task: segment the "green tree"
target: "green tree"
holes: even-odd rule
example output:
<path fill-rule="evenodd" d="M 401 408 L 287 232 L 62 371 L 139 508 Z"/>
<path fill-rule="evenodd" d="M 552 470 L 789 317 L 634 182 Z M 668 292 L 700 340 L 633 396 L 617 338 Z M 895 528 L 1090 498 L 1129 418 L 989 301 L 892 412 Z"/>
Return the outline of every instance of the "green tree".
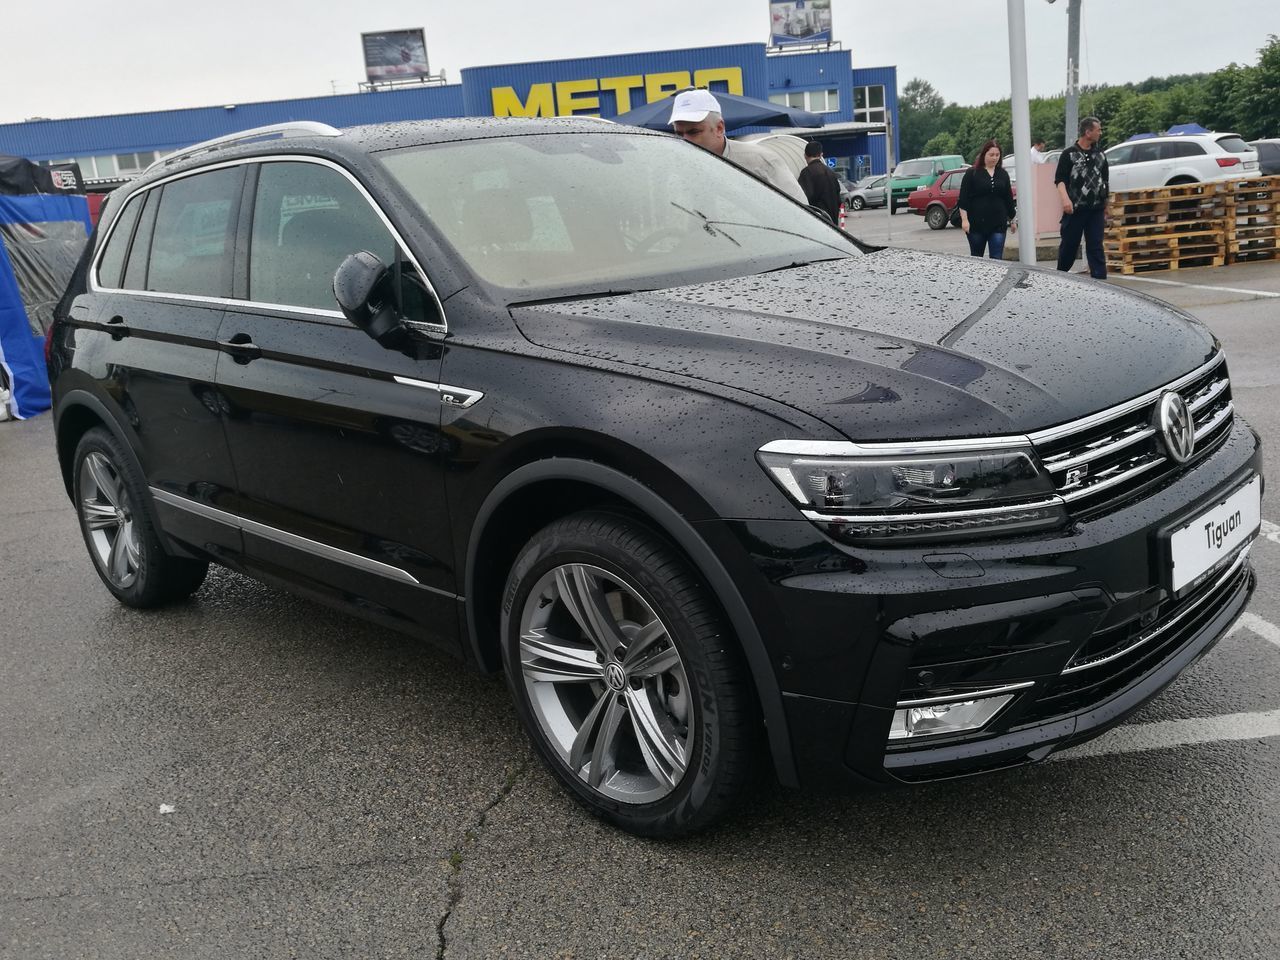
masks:
<path fill-rule="evenodd" d="M 933 156 L 954 154 L 958 153 L 956 141 L 952 134 L 944 131 L 938 134 L 925 143 L 922 147 L 919 156 Z"/>
<path fill-rule="evenodd" d="M 905 85 L 899 98 L 899 143 L 903 158 L 919 157 L 925 143 L 943 129 L 943 116 L 946 105 L 943 96 L 930 84 L 921 78 L 914 78 Z"/>
<path fill-rule="evenodd" d="M 1260 49 L 1260 57 L 1257 65 L 1248 69 L 1236 88 L 1238 98 L 1235 131 L 1250 140 L 1280 134 L 1280 37 L 1271 34 L 1268 44 Z"/>
<path fill-rule="evenodd" d="M 1136 134 L 1162 132 L 1165 128 L 1163 121 L 1164 113 L 1161 100 L 1157 94 L 1144 93 L 1128 96 L 1111 119 L 1109 126 L 1104 126 L 1109 142 L 1121 142 Z"/>

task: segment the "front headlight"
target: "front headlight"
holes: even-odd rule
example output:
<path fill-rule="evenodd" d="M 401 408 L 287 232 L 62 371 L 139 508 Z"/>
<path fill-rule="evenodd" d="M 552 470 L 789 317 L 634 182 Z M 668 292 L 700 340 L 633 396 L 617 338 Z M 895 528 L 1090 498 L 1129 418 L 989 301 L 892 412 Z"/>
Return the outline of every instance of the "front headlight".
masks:
<path fill-rule="evenodd" d="M 1016 437 L 989 441 L 944 441 L 931 444 L 856 444 L 841 442 L 777 441 L 761 447 L 756 456 L 768 474 L 799 507 L 804 515 L 838 538 L 859 543 L 968 538 L 1047 529 L 1063 524 L 1067 515 L 1050 477 L 1041 467 L 1029 441 Z"/>

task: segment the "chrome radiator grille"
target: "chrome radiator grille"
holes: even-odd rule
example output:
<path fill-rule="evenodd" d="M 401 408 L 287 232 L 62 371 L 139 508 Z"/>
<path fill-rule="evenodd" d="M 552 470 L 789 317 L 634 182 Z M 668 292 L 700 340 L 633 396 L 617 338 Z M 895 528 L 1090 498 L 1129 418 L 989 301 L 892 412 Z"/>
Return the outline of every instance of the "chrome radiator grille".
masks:
<path fill-rule="evenodd" d="M 1219 353 L 1211 362 L 1176 382 L 1106 411 L 1031 435 L 1032 442 L 1072 514 L 1089 513 L 1121 504 L 1134 497 L 1151 484 L 1187 465 L 1176 462 L 1169 454 L 1156 417 L 1162 395 L 1171 390 L 1177 391 L 1187 404 L 1194 421 L 1195 445 L 1190 464 L 1218 445 L 1229 431 L 1234 414 L 1225 357 Z"/>

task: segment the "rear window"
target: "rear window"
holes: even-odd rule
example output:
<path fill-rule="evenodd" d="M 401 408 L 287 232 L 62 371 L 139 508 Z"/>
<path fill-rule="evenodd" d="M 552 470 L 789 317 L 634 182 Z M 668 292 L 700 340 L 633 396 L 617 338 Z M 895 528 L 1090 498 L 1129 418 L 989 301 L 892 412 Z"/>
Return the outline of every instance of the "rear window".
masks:
<path fill-rule="evenodd" d="M 142 209 L 142 201 L 137 198 L 132 197 L 117 219 L 99 263 L 98 282 L 103 286 L 109 288 L 118 288 L 121 281 L 125 257 L 139 215 Z"/>
<path fill-rule="evenodd" d="M 1231 153 L 1249 153 L 1254 152 L 1252 147 L 1241 138 L 1233 135 L 1218 138 L 1216 142 L 1225 150 Z"/>
<path fill-rule="evenodd" d="M 1162 144 L 1161 155 L 1162 159 L 1181 158 L 1205 155 L 1206 151 L 1202 145 L 1193 141 L 1172 141 Z"/>

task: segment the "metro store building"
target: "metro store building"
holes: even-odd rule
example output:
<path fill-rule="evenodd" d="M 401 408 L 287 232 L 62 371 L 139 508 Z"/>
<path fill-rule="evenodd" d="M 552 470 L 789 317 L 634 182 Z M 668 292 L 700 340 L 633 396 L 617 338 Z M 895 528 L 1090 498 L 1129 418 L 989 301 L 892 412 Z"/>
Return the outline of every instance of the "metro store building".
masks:
<path fill-rule="evenodd" d="M 340 127 L 392 121 L 457 117 L 597 115 L 608 119 L 692 85 L 783 103 L 821 114 L 828 125 L 819 129 L 785 131 L 821 141 L 828 156 L 846 176 L 886 172 L 884 124 L 889 121 L 897 157 L 897 67 L 852 68 L 850 51 L 834 49 L 780 51 L 755 43 L 575 59 L 464 68 L 458 84 L 401 86 L 351 94 L 72 119 L 39 119 L 0 125 L 0 151 L 44 163 L 77 162 L 90 188 L 108 189 L 138 174 L 159 156 L 197 142 L 264 125 L 309 119 Z M 734 135 L 765 131 L 750 127 Z"/>

